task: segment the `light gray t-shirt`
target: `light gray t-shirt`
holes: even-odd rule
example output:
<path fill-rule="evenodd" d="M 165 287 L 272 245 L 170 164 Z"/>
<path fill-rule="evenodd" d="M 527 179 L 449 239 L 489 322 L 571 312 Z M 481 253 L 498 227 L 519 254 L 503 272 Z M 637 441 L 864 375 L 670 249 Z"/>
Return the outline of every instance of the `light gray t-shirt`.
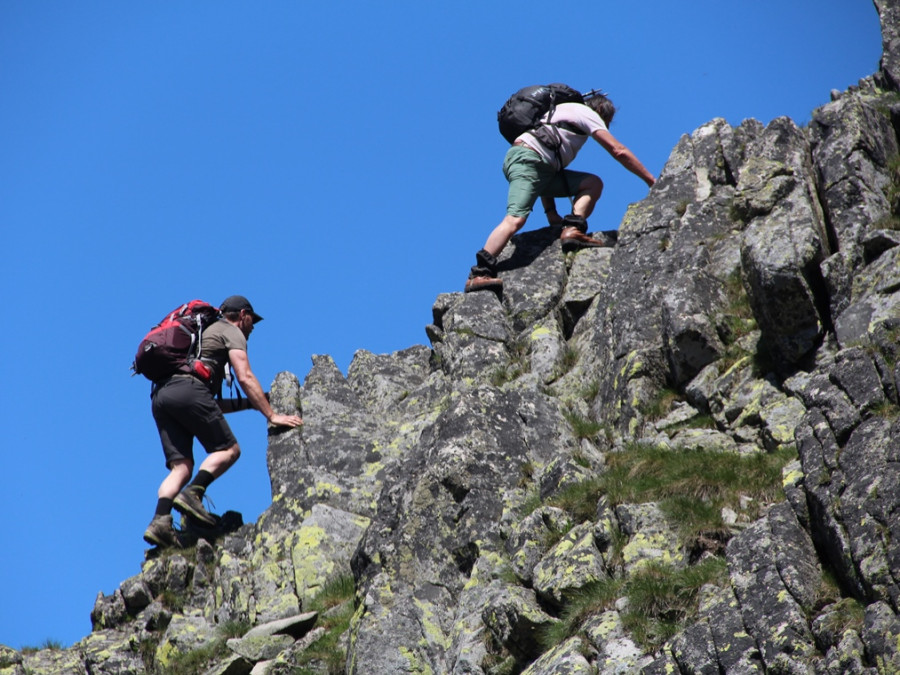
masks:
<path fill-rule="evenodd" d="M 229 361 L 228 354 L 230 350 L 235 349 L 247 352 L 247 341 L 242 331 L 234 325 L 223 319 L 221 319 L 203 331 L 201 342 L 201 359 L 210 367 L 213 372 L 210 382 L 210 386 L 213 392 L 217 392 L 225 375 Z"/>
<path fill-rule="evenodd" d="M 548 148 L 536 137 L 530 132 L 525 132 L 516 139 L 522 141 L 541 155 L 543 160 L 558 170 L 567 166 L 575 157 L 586 141 L 594 131 L 607 129 L 605 122 L 594 110 L 586 105 L 578 103 L 561 103 L 552 112 L 552 119 L 548 119 L 549 112 L 541 121 L 555 123 L 566 122 L 583 133 L 577 133 L 561 126 L 554 126 L 550 128 L 550 133 L 559 134 L 560 141 L 559 154 L 562 160 L 562 166 L 559 166 L 557 154 L 552 148 Z"/>

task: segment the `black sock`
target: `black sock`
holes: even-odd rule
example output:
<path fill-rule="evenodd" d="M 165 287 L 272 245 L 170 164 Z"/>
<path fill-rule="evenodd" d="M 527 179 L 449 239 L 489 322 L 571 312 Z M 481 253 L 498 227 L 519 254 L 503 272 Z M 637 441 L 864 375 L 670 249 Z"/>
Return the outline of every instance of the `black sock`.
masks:
<path fill-rule="evenodd" d="M 563 217 L 563 227 L 572 226 L 576 227 L 583 234 L 587 232 L 587 220 L 583 217 L 572 214 Z"/>
<path fill-rule="evenodd" d="M 200 470 L 191 482 L 189 486 L 196 486 L 202 488 L 204 492 L 213 481 L 216 478 L 209 472 L 204 470 Z"/>
<path fill-rule="evenodd" d="M 170 514 L 172 510 L 173 506 L 173 499 L 167 498 L 159 498 L 156 509 L 155 516 L 166 515 Z"/>
<path fill-rule="evenodd" d="M 497 258 L 484 249 L 476 252 L 476 265 L 471 268 L 470 277 L 483 276 L 494 278 L 497 277 Z"/>

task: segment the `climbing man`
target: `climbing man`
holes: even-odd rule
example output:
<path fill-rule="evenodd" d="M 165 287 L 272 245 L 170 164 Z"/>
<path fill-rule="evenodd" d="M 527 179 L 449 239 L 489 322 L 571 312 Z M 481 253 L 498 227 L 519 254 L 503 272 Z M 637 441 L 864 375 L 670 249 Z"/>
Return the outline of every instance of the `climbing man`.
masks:
<path fill-rule="evenodd" d="M 240 448 L 223 414 L 250 408 L 257 409 L 273 426 L 298 427 L 304 422 L 298 415 L 276 414 L 252 370 L 247 355 L 247 340 L 257 322 L 262 320 L 245 297 L 237 295 L 226 298 L 220 307 L 222 317 L 202 332 L 200 357 L 212 373 L 208 382 L 188 373 L 177 373 L 154 384 L 151 393 L 152 411 L 159 433 L 169 474 L 159 486 L 156 512 L 143 537 L 149 544 L 160 546 L 179 546 L 171 513 L 172 507 L 208 526 L 214 526 L 217 520 L 203 506 L 202 499 L 209 485 L 231 467 L 240 456 Z M 219 391 L 230 366 L 247 398 L 217 399 L 214 394 Z M 193 441 L 196 437 L 208 453 L 191 483 L 187 485 L 194 470 Z"/>
<path fill-rule="evenodd" d="M 564 250 L 604 245 L 587 235 L 587 220 L 602 192 L 603 183 L 597 175 L 566 169 L 590 135 L 628 170 L 638 176 L 651 188 L 656 179 L 629 149 L 613 137 L 608 129 L 617 110 L 606 96 L 598 93 L 586 98 L 584 103 L 567 102 L 558 104 L 547 113 L 539 126 L 518 136 L 505 156 L 503 171 L 509 183 L 507 214 L 488 238 L 482 250 L 478 252 L 465 287 L 465 292 L 502 288 L 502 280 L 497 277 L 497 258 L 512 236 L 523 227 L 536 202 L 540 198 L 550 225 L 562 225 L 561 239 Z M 555 197 L 573 197 L 572 213 L 563 218 L 556 212 Z"/>

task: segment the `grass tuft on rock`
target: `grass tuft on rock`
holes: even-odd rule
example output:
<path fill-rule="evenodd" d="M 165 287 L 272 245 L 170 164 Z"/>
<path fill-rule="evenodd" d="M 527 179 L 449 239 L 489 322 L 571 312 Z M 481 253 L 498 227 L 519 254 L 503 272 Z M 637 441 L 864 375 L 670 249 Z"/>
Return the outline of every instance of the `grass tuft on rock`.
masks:
<path fill-rule="evenodd" d="M 700 589 L 707 584 L 723 585 L 727 579 L 727 564 L 723 558 L 711 556 L 695 565 L 680 567 L 654 562 L 647 563 L 631 576 L 626 583 L 627 610 L 622 613 L 622 619 L 625 629 L 642 648 L 649 651 L 655 651 L 666 641 L 678 633 L 696 617 Z"/>
<path fill-rule="evenodd" d="M 344 672 L 346 664 L 346 645 L 342 639 L 347 632 L 355 610 L 355 581 L 353 575 L 341 575 L 327 581 L 306 609 L 319 613 L 318 627 L 324 628 L 324 634 L 313 642 L 303 651 L 296 669 L 292 671 L 299 675 L 327 673 L 329 675 L 337 675 Z"/>
<path fill-rule="evenodd" d="M 589 619 L 615 607 L 618 600 L 624 597 L 628 608 L 621 612 L 623 626 L 635 642 L 648 651 L 655 651 L 665 642 L 687 626 L 697 615 L 700 588 L 708 584 L 723 585 L 727 579 L 727 565 L 723 558 L 710 556 L 698 564 L 684 567 L 655 562 L 645 564 L 627 579 L 603 579 L 588 585 L 572 595 L 560 614 L 560 621 L 547 625 L 539 635 L 541 648 L 545 651 L 582 631 Z"/>
<path fill-rule="evenodd" d="M 740 455 L 702 450 L 677 450 L 645 444 L 631 444 L 625 451 L 607 454 L 607 470 L 602 474 L 570 486 L 548 500 L 547 504 L 561 508 L 571 514 L 576 523 L 595 518 L 598 500 L 605 495 L 612 506 L 627 503 L 657 502 L 679 534 L 685 546 L 719 551 L 731 534 L 731 527 L 723 521 L 722 508 L 731 509 L 747 522 L 757 518 L 765 506 L 783 499 L 781 469 L 796 457 L 796 448 L 788 447 L 769 454 Z"/>
<path fill-rule="evenodd" d="M 562 412 L 570 426 L 575 437 L 581 439 L 596 439 L 600 433 L 605 428 L 603 424 L 584 418 L 576 411 L 572 409 L 566 409 Z"/>
<path fill-rule="evenodd" d="M 542 651 L 546 651 L 573 636 L 578 634 L 588 619 L 614 607 L 616 600 L 621 597 L 624 584 L 622 580 L 610 578 L 596 581 L 584 587 L 573 593 L 560 614 L 560 621 L 548 624 L 539 632 L 538 638 Z"/>
<path fill-rule="evenodd" d="M 722 518 L 722 509 L 726 507 L 742 514 L 746 520 L 753 520 L 760 514 L 764 505 L 783 500 L 781 475 L 783 467 L 797 456 L 793 446 L 770 454 L 761 453 L 747 456 L 703 450 L 675 450 L 658 446 L 635 444 L 623 452 L 610 454 L 607 459 L 608 470 L 600 478 L 597 486 L 609 499 L 611 504 L 657 502 L 688 546 L 702 536 L 726 537 L 728 529 Z"/>

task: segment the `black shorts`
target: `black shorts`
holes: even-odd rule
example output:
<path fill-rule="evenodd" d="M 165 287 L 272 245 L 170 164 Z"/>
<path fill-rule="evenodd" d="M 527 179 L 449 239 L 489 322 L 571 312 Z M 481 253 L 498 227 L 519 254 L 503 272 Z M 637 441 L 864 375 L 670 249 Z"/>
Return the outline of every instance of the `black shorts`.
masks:
<path fill-rule="evenodd" d="M 154 387 L 151 397 L 153 415 L 158 429 L 168 468 L 173 460 L 186 459 L 193 463 L 193 439 L 196 437 L 208 453 L 225 450 L 238 443 L 208 387 L 193 376 L 176 375 L 158 387 Z"/>

